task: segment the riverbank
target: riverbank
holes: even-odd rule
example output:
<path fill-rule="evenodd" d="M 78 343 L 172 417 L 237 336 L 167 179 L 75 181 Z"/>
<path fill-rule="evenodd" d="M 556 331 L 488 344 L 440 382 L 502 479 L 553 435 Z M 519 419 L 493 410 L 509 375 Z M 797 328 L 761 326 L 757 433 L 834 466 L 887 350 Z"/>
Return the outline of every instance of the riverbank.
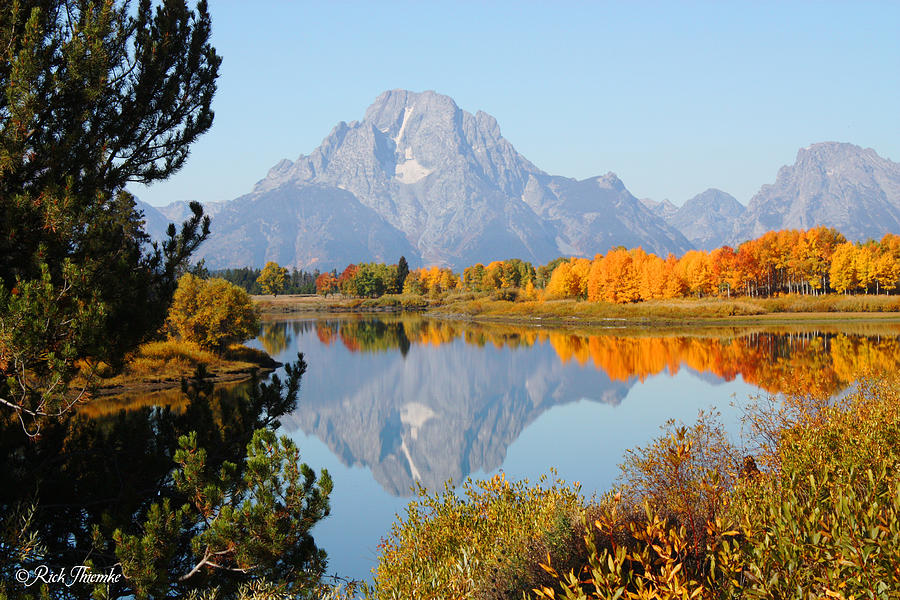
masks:
<path fill-rule="evenodd" d="M 146 394 L 164 390 L 180 388 L 182 380 L 191 380 L 196 374 L 197 368 L 201 363 L 205 366 L 210 381 L 216 384 L 235 383 L 249 379 L 254 370 L 260 374 L 267 374 L 281 365 L 263 351 L 236 344 L 229 347 L 221 355 L 201 349 L 195 344 L 170 341 L 144 343 L 121 372 L 113 376 L 103 377 L 107 370 L 102 364 L 97 372 L 95 397 L 109 397 L 127 394 Z"/>
<path fill-rule="evenodd" d="M 813 324 L 854 321 L 900 322 L 900 296 L 786 296 L 777 298 L 703 299 L 683 299 L 659 300 L 628 304 L 597 303 L 577 300 L 509 301 L 469 293 L 453 295 L 435 299 L 409 295 L 395 295 L 372 299 L 308 296 L 253 296 L 253 302 L 263 315 L 285 315 L 311 313 L 423 312 L 428 316 L 483 321 L 560 325 L 619 326 L 751 325 L 763 323 L 775 325 L 798 323 Z"/>
<path fill-rule="evenodd" d="M 254 305 L 263 316 L 272 315 L 288 315 L 298 313 L 349 313 L 423 311 L 443 304 L 442 300 L 430 299 L 415 295 L 387 295 L 377 298 L 349 298 L 336 295 L 327 298 L 316 295 L 255 295 L 251 297 Z"/>

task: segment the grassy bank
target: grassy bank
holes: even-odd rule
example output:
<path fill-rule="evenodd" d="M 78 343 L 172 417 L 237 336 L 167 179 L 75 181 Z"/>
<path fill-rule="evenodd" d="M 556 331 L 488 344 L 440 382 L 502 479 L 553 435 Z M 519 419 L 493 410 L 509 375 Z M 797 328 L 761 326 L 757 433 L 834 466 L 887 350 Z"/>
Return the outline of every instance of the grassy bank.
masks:
<path fill-rule="evenodd" d="M 488 298 L 450 299 L 434 311 L 476 318 L 565 321 L 576 320 L 592 322 L 615 320 L 633 321 L 678 322 L 703 320 L 712 322 L 743 321 L 751 322 L 763 319 L 798 319 L 872 318 L 879 313 L 900 320 L 900 296 L 844 296 L 834 295 L 820 297 L 792 296 L 760 299 L 746 298 L 731 300 L 714 298 L 658 300 L 629 304 L 618 304 L 572 300 L 510 302 Z"/>
<path fill-rule="evenodd" d="M 151 342 L 142 345 L 119 373 L 113 373 L 109 367 L 102 363 L 95 368 L 97 396 L 108 396 L 131 392 L 149 392 L 180 387 L 182 379 L 188 379 L 194 376 L 199 365 L 204 364 L 213 382 L 233 382 L 246 379 L 254 369 L 262 373 L 276 368 L 278 364 L 263 351 L 236 344 L 229 347 L 222 355 L 202 349 L 195 343 L 171 340 Z"/>
<path fill-rule="evenodd" d="M 831 295 L 817 297 L 792 295 L 775 298 L 754 298 L 722 299 L 716 298 L 657 300 L 630 304 L 617 304 L 576 300 L 514 301 L 498 299 L 496 294 L 450 293 L 434 298 L 412 295 L 388 295 L 372 299 L 307 296 L 254 296 L 254 304 L 265 314 L 426 311 L 431 315 L 503 321 L 539 321 L 562 324 L 572 323 L 608 325 L 610 321 L 622 321 L 643 324 L 673 324 L 699 322 L 729 324 L 768 322 L 827 322 L 837 320 L 862 320 L 883 319 L 900 321 L 900 296 L 872 295 L 849 296 Z"/>
<path fill-rule="evenodd" d="M 252 296 L 254 305 L 262 315 L 283 315 L 313 313 L 379 312 L 422 311 L 442 304 L 441 299 L 431 299 L 412 294 L 392 294 L 374 298 L 350 298 L 334 295 L 327 298 L 316 295 L 284 295 L 280 296 L 262 295 Z"/>

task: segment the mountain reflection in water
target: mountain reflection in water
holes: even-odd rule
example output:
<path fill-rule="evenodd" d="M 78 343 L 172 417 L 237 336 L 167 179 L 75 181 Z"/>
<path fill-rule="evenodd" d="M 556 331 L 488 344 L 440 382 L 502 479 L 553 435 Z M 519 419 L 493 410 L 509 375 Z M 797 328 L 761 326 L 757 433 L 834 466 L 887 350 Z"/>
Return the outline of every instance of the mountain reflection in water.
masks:
<path fill-rule="evenodd" d="M 619 329 L 586 331 L 425 319 L 420 317 L 391 317 L 306 320 L 265 323 L 259 340 L 265 348 L 290 353 L 300 350 L 306 354 L 312 375 L 305 386 L 300 409 L 282 420 L 287 431 L 299 429 L 322 440 L 344 465 L 364 465 L 388 493 L 406 497 L 416 481 L 433 490 L 450 478 L 457 482 L 473 472 L 491 472 L 501 467 L 509 447 L 530 424 L 552 407 L 583 400 L 617 406 L 637 382 L 662 373 L 673 375 L 685 368 L 711 383 L 740 379 L 768 393 L 810 393 L 829 396 L 844 390 L 864 371 L 895 370 L 900 359 L 900 326 L 858 326 L 855 331 L 824 328 L 737 329 L 719 328 L 651 335 L 648 331 Z"/>

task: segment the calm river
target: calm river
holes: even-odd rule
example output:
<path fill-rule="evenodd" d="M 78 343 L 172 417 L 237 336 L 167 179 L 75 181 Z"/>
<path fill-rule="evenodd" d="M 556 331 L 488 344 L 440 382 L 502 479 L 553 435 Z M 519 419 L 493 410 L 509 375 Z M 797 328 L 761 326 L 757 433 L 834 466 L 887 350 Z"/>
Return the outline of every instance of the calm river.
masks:
<path fill-rule="evenodd" d="M 607 490 L 616 480 L 625 450 L 651 441 L 669 418 L 691 424 L 700 410 L 718 409 L 728 430 L 739 437 L 741 408 L 752 397 L 801 389 L 836 395 L 847 389 L 864 369 L 896 369 L 900 358 L 900 325 L 855 325 L 848 328 L 727 328 L 657 331 L 614 328 L 586 330 L 477 324 L 409 317 L 303 319 L 266 322 L 256 343 L 284 363 L 303 353 L 308 363 L 296 412 L 282 419 L 282 430 L 299 444 L 304 462 L 316 469 L 327 468 L 335 481 L 331 516 L 315 528 L 316 542 L 329 553 L 329 572 L 366 579 L 376 560 L 376 546 L 409 500 L 416 481 L 430 489 L 468 477 L 483 478 L 503 470 L 509 479 L 535 479 L 555 468 L 562 479 L 581 482 L 585 494 Z"/>

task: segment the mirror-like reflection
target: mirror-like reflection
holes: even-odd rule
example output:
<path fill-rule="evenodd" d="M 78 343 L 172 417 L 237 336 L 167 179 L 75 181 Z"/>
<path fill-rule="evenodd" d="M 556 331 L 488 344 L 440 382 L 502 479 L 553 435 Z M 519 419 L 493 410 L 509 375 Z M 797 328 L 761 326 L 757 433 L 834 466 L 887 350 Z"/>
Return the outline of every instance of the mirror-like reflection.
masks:
<path fill-rule="evenodd" d="M 489 472 L 501 467 L 508 448 L 525 428 L 553 406 L 581 400 L 617 405 L 634 385 L 658 374 L 674 375 L 684 368 L 714 383 L 739 379 L 766 392 L 832 395 L 848 387 L 862 371 L 896 370 L 900 359 L 900 325 L 856 325 L 855 329 L 821 328 L 807 331 L 797 327 L 740 329 L 729 328 L 661 333 L 618 329 L 586 331 L 437 320 L 407 317 L 325 319 L 272 322 L 265 324 L 260 342 L 267 348 L 267 339 L 288 340 L 289 352 L 303 351 L 309 359 L 314 380 L 308 385 L 304 408 L 285 419 L 285 427 L 301 430 L 322 440 L 347 465 L 364 465 L 389 494 L 406 496 L 416 480 L 428 487 L 437 487 L 450 478 L 458 481 L 474 471 Z"/>
<path fill-rule="evenodd" d="M 326 346 L 338 342 L 352 352 L 374 352 L 398 349 L 405 356 L 413 345 L 443 345 L 462 338 L 467 344 L 481 347 L 490 344 L 497 348 L 531 347 L 537 344 L 550 344 L 563 363 L 574 361 L 581 365 L 591 364 L 613 380 L 627 382 L 635 378 L 641 381 L 665 371 L 672 374 L 685 367 L 729 381 L 738 376 L 769 393 L 792 393 L 835 394 L 853 382 L 862 370 L 882 371 L 895 370 L 900 360 L 900 324 L 835 326 L 806 329 L 800 326 L 765 328 L 705 328 L 698 331 L 670 330 L 654 335 L 654 331 L 633 329 L 621 335 L 616 328 L 595 333 L 509 325 L 429 320 L 413 317 L 390 319 L 296 321 L 292 328 L 296 334 L 314 327 L 318 339 Z M 269 349 L 266 335 L 287 340 L 288 322 L 265 324 L 261 341 Z M 268 332 L 278 330 L 277 336 Z"/>

